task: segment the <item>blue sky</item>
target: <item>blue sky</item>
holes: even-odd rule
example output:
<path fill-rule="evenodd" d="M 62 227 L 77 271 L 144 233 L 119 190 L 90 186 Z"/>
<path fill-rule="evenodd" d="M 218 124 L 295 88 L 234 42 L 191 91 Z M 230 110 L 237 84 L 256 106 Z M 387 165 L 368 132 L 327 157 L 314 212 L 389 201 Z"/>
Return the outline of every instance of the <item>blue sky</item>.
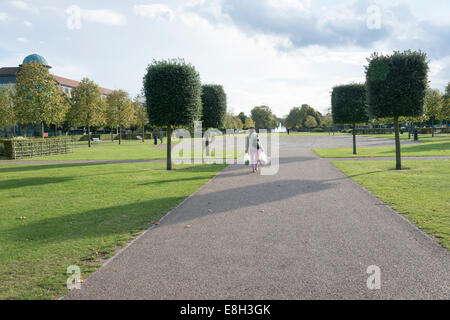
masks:
<path fill-rule="evenodd" d="M 254 106 L 266 104 L 279 116 L 287 114 L 291 107 L 307 103 L 323 112 L 330 106 L 330 91 L 333 85 L 351 82 L 363 82 L 366 59 L 374 51 L 389 53 L 395 50 L 420 49 L 426 52 L 430 61 L 429 85 L 442 91 L 450 78 L 450 2 L 446 0 L 414 1 L 398 0 L 388 1 L 272 0 L 216 0 L 122 1 L 0 0 L 0 66 L 16 66 L 30 53 L 42 54 L 53 67 L 52 72 L 58 75 L 78 80 L 86 76 L 106 88 L 126 90 L 133 96 L 140 92 L 146 67 L 152 60 L 180 57 L 193 64 L 199 72 L 204 83 L 221 83 L 227 92 L 229 110 L 237 113 L 241 111 L 248 113 Z"/>

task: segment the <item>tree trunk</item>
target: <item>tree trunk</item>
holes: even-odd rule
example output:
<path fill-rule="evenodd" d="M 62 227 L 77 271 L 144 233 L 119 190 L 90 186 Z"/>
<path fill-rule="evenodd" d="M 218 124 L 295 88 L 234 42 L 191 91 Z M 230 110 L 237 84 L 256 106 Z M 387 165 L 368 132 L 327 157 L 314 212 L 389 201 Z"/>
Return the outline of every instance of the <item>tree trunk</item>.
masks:
<path fill-rule="evenodd" d="M 172 134 L 172 130 L 171 126 L 168 126 L 167 131 L 167 170 L 172 170 L 172 156 L 171 152 Z"/>
<path fill-rule="evenodd" d="M 432 133 L 432 137 L 434 137 L 434 120 L 433 117 L 431 121 L 432 126 L 432 130 L 431 128 Z"/>
<path fill-rule="evenodd" d="M 412 131 L 411 125 L 412 127 L 411 121 L 409 122 L 408 135 L 408 140 L 410 140 L 411 136 L 411 129 Z"/>
<path fill-rule="evenodd" d="M 90 149 L 91 145 L 91 136 L 90 127 L 88 124 L 87 128 L 88 132 L 88 146 Z"/>
<path fill-rule="evenodd" d="M 122 129 L 123 128 L 119 127 L 119 145 L 121 145 L 122 133 Z"/>
<path fill-rule="evenodd" d="M 13 136 L 15 139 L 16 135 L 16 124 L 13 124 Z"/>
<path fill-rule="evenodd" d="M 357 123 L 353 122 L 353 131 L 352 129 L 353 137 L 353 154 L 355 155 L 357 154 L 356 145 L 356 124 Z"/>
<path fill-rule="evenodd" d="M 113 130 L 112 128 L 110 132 L 111 139 L 112 143 L 114 141 L 113 136 Z"/>
<path fill-rule="evenodd" d="M 41 137 L 44 138 L 44 122 L 41 122 Z"/>
<path fill-rule="evenodd" d="M 145 128 L 143 125 L 142 130 L 142 142 L 145 143 Z"/>
<path fill-rule="evenodd" d="M 396 157 L 396 168 L 397 170 L 401 170 L 402 169 L 401 162 L 401 147 L 400 143 L 399 124 L 399 117 L 397 116 L 395 117 L 394 118 L 394 123 L 395 137 Z"/>

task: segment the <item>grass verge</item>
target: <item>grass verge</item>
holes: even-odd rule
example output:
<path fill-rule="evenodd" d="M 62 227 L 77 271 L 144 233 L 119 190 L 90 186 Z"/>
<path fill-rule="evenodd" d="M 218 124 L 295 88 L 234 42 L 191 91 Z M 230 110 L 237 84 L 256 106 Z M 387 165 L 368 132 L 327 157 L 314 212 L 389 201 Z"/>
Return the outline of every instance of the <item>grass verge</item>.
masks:
<path fill-rule="evenodd" d="M 423 156 L 450 156 L 450 137 L 443 136 L 443 137 L 423 137 L 420 144 L 408 145 L 401 147 L 402 156 L 420 157 Z M 326 158 L 337 158 L 370 157 L 395 157 L 395 148 L 394 141 L 392 147 L 383 147 L 357 148 L 358 155 L 353 155 L 353 148 L 340 148 L 318 149 L 313 149 L 314 152 L 321 157 Z"/>
<path fill-rule="evenodd" d="M 419 161 L 404 161 L 404 167 L 409 169 L 400 171 L 395 170 L 392 161 L 351 161 L 331 162 L 341 171 L 364 187 L 377 197 L 414 223 L 421 229 L 433 237 L 446 248 L 450 250 L 450 199 L 449 195 L 450 185 L 450 160 L 421 160 Z"/>
<path fill-rule="evenodd" d="M 177 166 L 170 172 L 165 171 L 165 163 L 140 163 L 136 164 L 103 164 L 25 165 L 0 165 L 0 299 L 54 299 L 66 294 L 67 266 L 78 265 L 81 269 L 83 279 L 99 268 L 102 262 L 113 255 L 117 250 L 157 221 L 170 210 L 217 174 L 225 165 Z"/>

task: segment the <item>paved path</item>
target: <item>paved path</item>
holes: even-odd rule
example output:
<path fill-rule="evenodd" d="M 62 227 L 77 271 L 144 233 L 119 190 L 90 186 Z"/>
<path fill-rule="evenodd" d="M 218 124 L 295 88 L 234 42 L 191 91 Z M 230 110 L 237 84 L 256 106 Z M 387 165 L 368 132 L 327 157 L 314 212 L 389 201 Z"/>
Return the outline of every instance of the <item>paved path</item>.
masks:
<path fill-rule="evenodd" d="M 450 253 L 334 167 L 325 159 L 319 159 L 310 149 L 311 142 L 314 147 L 327 144 L 325 140 L 282 138 L 281 144 L 280 172 L 274 176 L 263 176 L 249 173 L 248 167 L 238 165 L 230 166 L 164 218 L 159 226 L 148 231 L 88 279 L 79 290 L 72 291 L 66 299 L 418 299 L 450 299 Z M 368 276 L 367 267 L 375 264 L 381 268 L 382 290 L 368 290 L 366 283 Z"/>

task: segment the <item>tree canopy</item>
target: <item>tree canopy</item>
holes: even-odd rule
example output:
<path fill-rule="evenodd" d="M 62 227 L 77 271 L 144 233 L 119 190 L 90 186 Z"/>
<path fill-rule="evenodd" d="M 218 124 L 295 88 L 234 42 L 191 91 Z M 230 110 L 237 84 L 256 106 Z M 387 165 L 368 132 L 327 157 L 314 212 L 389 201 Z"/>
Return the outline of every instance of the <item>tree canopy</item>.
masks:
<path fill-rule="evenodd" d="M 11 126 L 15 125 L 16 120 L 13 100 L 14 98 L 14 91 L 10 85 L 9 87 L 5 88 L 0 88 L 0 127 Z"/>
<path fill-rule="evenodd" d="M 145 96 L 150 123 L 157 126 L 172 127 L 190 126 L 201 117 L 201 98 L 202 88 L 199 74 L 192 65 L 186 63 L 181 59 L 168 60 L 155 61 L 147 67 L 147 73 L 144 78 L 143 89 Z"/>
<path fill-rule="evenodd" d="M 204 129 L 213 128 L 222 128 L 224 124 L 227 108 L 227 98 L 224 90 L 221 85 L 202 85 L 202 115 L 203 127 Z"/>
<path fill-rule="evenodd" d="M 347 85 L 334 86 L 332 93 L 331 101 L 332 105 L 332 110 L 333 122 L 341 124 L 349 124 L 367 122 L 368 118 L 366 101 L 365 84 L 347 84 Z"/>
<path fill-rule="evenodd" d="M 270 108 L 267 106 L 260 106 L 253 108 L 251 111 L 251 117 L 254 122 L 257 129 L 272 129 L 277 127 L 278 123 Z"/>
<path fill-rule="evenodd" d="M 406 116 L 410 116 L 414 117 L 422 114 L 427 82 L 428 64 L 426 60 L 426 54 L 421 52 L 406 51 L 404 52 L 395 52 L 391 55 L 382 55 L 375 53 L 368 59 L 368 66 L 365 67 L 366 71 L 366 81 L 367 99 L 369 114 L 376 118 L 380 118 Z"/>

